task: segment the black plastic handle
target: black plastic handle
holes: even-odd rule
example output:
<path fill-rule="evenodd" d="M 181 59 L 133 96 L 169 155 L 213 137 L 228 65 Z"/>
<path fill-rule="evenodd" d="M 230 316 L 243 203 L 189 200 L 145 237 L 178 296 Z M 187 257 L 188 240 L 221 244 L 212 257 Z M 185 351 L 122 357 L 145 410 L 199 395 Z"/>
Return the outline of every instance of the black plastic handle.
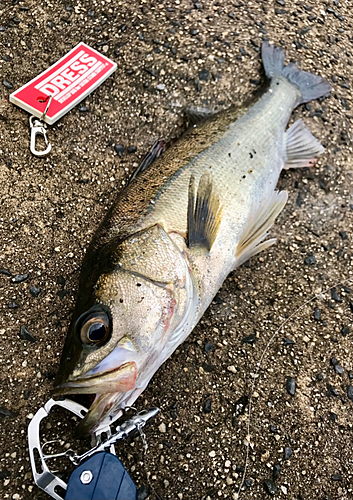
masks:
<path fill-rule="evenodd" d="M 101 452 L 94 455 L 76 468 L 70 477 L 65 497 L 65 500 L 136 500 L 136 486 L 120 461 L 116 456 L 106 452 Z"/>

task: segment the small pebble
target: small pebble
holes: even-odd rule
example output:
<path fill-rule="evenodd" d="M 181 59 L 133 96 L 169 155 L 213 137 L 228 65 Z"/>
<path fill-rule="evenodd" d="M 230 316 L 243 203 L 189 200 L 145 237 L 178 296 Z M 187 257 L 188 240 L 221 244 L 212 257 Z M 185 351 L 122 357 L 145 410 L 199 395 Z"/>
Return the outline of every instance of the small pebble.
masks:
<path fill-rule="evenodd" d="M 37 297 L 38 297 L 41 291 L 40 288 L 34 287 L 36 286 L 31 286 L 29 290 L 31 295 L 36 298 Z"/>
<path fill-rule="evenodd" d="M 136 500 L 146 500 L 148 497 L 150 493 L 150 489 L 147 486 L 143 485 L 139 487 L 137 491 Z"/>
<path fill-rule="evenodd" d="M 9 90 L 11 90 L 13 87 L 12 83 L 4 79 L 3 78 L 2 84 L 3 82 L 4 87 L 8 89 Z"/>
<path fill-rule="evenodd" d="M 67 295 L 68 295 L 69 292 L 66 290 L 60 290 L 57 292 L 57 296 L 58 295 L 60 299 L 62 299 Z"/>
<path fill-rule="evenodd" d="M 121 157 L 122 155 L 125 151 L 125 147 L 123 146 L 124 145 L 118 144 L 114 146 L 114 149 L 117 154 Z"/>
<path fill-rule="evenodd" d="M 279 463 L 275 463 L 277 464 L 274 464 L 272 472 L 273 472 L 273 478 L 275 481 L 278 477 L 281 471 L 281 465 Z"/>
<path fill-rule="evenodd" d="M 160 83 L 160 84 L 157 85 L 156 88 L 158 91 L 162 91 L 165 90 L 165 85 Z"/>
<path fill-rule="evenodd" d="M 284 460 L 287 460 L 292 456 L 293 452 L 291 448 L 289 447 L 285 447 L 284 452 Z"/>
<path fill-rule="evenodd" d="M 314 319 L 316 320 L 320 320 L 321 318 L 321 313 L 320 309 L 316 308 L 314 310 Z"/>
<path fill-rule="evenodd" d="M 331 291 L 331 298 L 335 301 L 339 303 L 343 302 L 342 301 L 342 298 L 338 296 L 337 292 L 335 288 L 334 287 Z"/>
<path fill-rule="evenodd" d="M 347 388 L 347 395 L 350 400 L 353 401 L 353 386 L 351 385 L 350 384 Z"/>
<path fill-rule="evenodd" d="M 203 412 L 206 414 L 211 413 L 211 399 L 207 399 L 204 404 L 203 408 Z"/>
<path fill-rule="evenodd" d="M 8 304 L 8 308 L 11 309 L 17 309 L 19 307 L 17 303 L 16 302 L 12 302 Z"/>
<path fill-rule="evenodd" d="M 334 366 L 338 364 L 338 362 L 336 358 L 332 357 L 330 360 L 331 365 Z"/>
<path fill-rule="evenodd" d="M 205 69 L 204 69 L 200 71 L 199 71 L 198 75 L 200 80 L 203 81 L 207 81 L 209 77 L 209 71 Z"/>
<path fill-rule="evenodd" d="M 7 469 L 3 469 L 1 470 L 0 471 L 0 480 L 3 480 L 9 477 L 11 474 Z"/>
<path fill-rule="evenodd" d="M 62 276 L 61 275 L 57 277 L 56 283 L 59 285 L 65 285 L 66 281 L 66 279 Z"/>
<path fill-rule="evenodd" d="M 267 493 L 271 496 L 275 496 L 277 492 L 278 488 L 275 483 L 271 480 L 270 481 L 269 479 L 264 481 L 264 488 Z"/>
<path fill-rule="evenodd" d="M 296 391 L 296 381 L 295 379 L 291 377 L 287 377 L 286 385 L 286 389 L 289 395 L 294 396 Z"/>
<path fill-rule="evenodd" d="M 2 274 L 9 277 L 11 276 L 11 272 L 6 269 L 0 269 L 0 274 Z"/>
<path fill-rule="evenodd" d="M 15 413 L 8 409 L 0 406 L 0 418 L 4 418 L 6 417 L 13 418 L 17 415 Z"/>
<path fill-rule="evenodd" d="M 327 384 L 328 394 L 326 395 L 331 396 L 338 397 L 339 395 L 338 391 L 335 388 L 335 387 L 330 384 Z"/>
<path fill-rule="evenodd" d="M 344 326 L 341 330 L 341 334 L 344 336 L 347 336 L 350 332 L 350 330 L 348 326 Z"/>
<path fill-rule="evenodd" d="M 288 338 L 283 338 L 283 344 L 284 346 L 295 345 L 295 342 L 292 340 Z"/>
<path fill-rule="evenodd" d="M 340 231 L 339 234 L 342 239 L 343 240 L 347 240 L 348 236 L 347 238 L 347 234 L 346 231 Z"/>
<path fill-rule="evenodd" d="M 335 372 L 340 375 L 342 375 L 344 371 L 343 367 L 341 366 L 337 363 L 334 367 Z"/>
<path fill-rule="evenodd" d="M 30 390 L 26 390 L 28 389 L 24 390 L 23 394 L 24 400 L 28 400 L 30 395 Z"/>
<path fill-rule="evenodd" d="M 242 342 L 245 343 L 251 344 L 252 345 L 257 342 L 258 339 L 255 334 L 251 334 L 247 336 L 242 338 Z"/>
<path fill-rule="evenodd" d="M 304 259 L 305 264 L 310 265 L 312 265 L 316 263 L 316 259 L 314 255 L 311 252 L 305 259 L 305 261 Z"/>
<path fill-rule="evenodd" d="M 281 491 L 286 495 L 288 491 L 286 486 L 282 485 L 281 486 Z"/>
<path fill-rule="evenodd" d="M 215 370 L 215 366 L 212 364 L 207 363 L 203 363 L 202 367 L 204 371 L 210 373 L 214 371 Z"/>
<path fill-rule="evenodd" d="M 21 339 L 22 340 L 29 341 L 33 343 L 36 342 L 36 338 L 29 332 L 28 331 L 24 325 L 21 325 L 19 335 Z"/>
<path fill-rule="evenodd" d="M 21 283 L 27 280 L 29 276 L 29 274 L 19 274 L 15 276 L 11 279 L 12 282 L 18 284 L 16 283 Z"/>
<path fill-rule="evenodd" d="M 129 154 L 135 153 L 137 151 L 137 147 L 133 145 L 132 145 L 128 147 L 127 150 Z"/>
<path fill-rule="evenodd" d="M 162 422 L 159 426 L 158 428 L 161 433 L 166 433 L 166 424 Z"/>
<path fill-rule="evenodd" d="M 205 352 L 208 353 L 214 350 L 215 349 L 215 345 L 211 343 L 205 343 L 204 348 Z"/>
<path fill-rule="evenodd" d="M 333 481 L 343 481 L 343 478 L 341 473 L 336 473 L 338 474 L 333 474 L 331 477 Z"/>

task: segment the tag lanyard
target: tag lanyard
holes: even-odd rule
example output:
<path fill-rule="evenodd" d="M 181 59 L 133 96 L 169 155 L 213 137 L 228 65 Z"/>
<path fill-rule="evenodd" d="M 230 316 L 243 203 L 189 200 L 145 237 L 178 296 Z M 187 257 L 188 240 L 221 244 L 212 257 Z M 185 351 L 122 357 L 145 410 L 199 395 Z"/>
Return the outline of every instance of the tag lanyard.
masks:
<path fill-rule="evenodd" d="M 47 99 L 42 102 L 46 102 L 48 99 L 48 103 L 42 115 L 40 120 L 33 115 L 30 116 L 29 120 L 31 132 L 30 150 L 34 155 L 39 157 L 43 157 L 49 154 L 51 150 L 51 145 L 47 139 L 46 130 L 47 126 L 44 120 L 47 113 L 49 109 L 53 96 L 54 95 L 50 95 Z M 45 142 L 46 148 L 45 150 L 36 150 L 36 139 L 37 135 L 43 136 Z"/>
<path fill-rule="evenodd" d="M 81 42 L 46 70 L 8 96 L 11 102 L 30 113 L 30 124 L 31 132 L 30 149 L 32 154 L 41 157 L 48 155 L 52 149 L 47 137 L 47 125 L 52 125 L 85 98 L 108 78 L 116 69 L 116 63 L 94 49 Z M 39 135 L 45 142 L 44 149 L 40 150 L 38 143 Z M 43 103 L 46 103 L 44 112 L 42 111 Z"/>

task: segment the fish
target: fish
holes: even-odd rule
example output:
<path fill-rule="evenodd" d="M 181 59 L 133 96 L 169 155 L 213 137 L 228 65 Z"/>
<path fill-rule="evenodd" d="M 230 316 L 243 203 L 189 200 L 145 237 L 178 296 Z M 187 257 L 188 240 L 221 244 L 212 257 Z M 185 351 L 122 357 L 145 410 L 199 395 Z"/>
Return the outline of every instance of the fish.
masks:
<path fill-rule="evenodd" d="M 307 167 L 313 164 L 324 148 L 299 119 L 286 131 L 292 111 L 299 105 L 329 94 L 332 86 L 321 77 L 304 71 L 294 63 L 285 64 L 285 53 L 282 49 L 264 41 L 261 51 L 264 68 L 268 83 L 263 93 L 255 102 L 214 113 L 201 113 L 196 124 L 190 127 L 179 140 L 166 149 L 163 142 L 157 143 L 125 188 L 120 192 L 94 235 L 83 260 L 76 303 L 66 339 L 54 388 L 54 395 L 95 394 L 93 403 L 77 428 L 79 434 L 86 435 L 115 420 L 125 407 L 130 407 L 144 390 L 155 373 L 192 331 L 217 293 L 228 274 L 253 256 L 275 244 L 275 238 L 268 239 L 269 230 L 287 201 L 288 192 L 275 190 L 282 169 Z"/>

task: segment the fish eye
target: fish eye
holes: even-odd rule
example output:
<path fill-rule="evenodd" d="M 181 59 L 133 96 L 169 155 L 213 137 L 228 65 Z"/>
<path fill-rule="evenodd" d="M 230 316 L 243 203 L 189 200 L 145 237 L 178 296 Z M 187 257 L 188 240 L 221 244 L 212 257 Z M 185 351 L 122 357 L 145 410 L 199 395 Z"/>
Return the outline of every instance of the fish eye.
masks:
<path fill-rule="evenodd" d="M 102 344 L 110 338 L 111 330 L 111 323 L 110 319 L 107 314 L 103 311 L 92 311 L 85 315 L 79 319 L 77 326 L 81 340 L 85 344 Z"/>

